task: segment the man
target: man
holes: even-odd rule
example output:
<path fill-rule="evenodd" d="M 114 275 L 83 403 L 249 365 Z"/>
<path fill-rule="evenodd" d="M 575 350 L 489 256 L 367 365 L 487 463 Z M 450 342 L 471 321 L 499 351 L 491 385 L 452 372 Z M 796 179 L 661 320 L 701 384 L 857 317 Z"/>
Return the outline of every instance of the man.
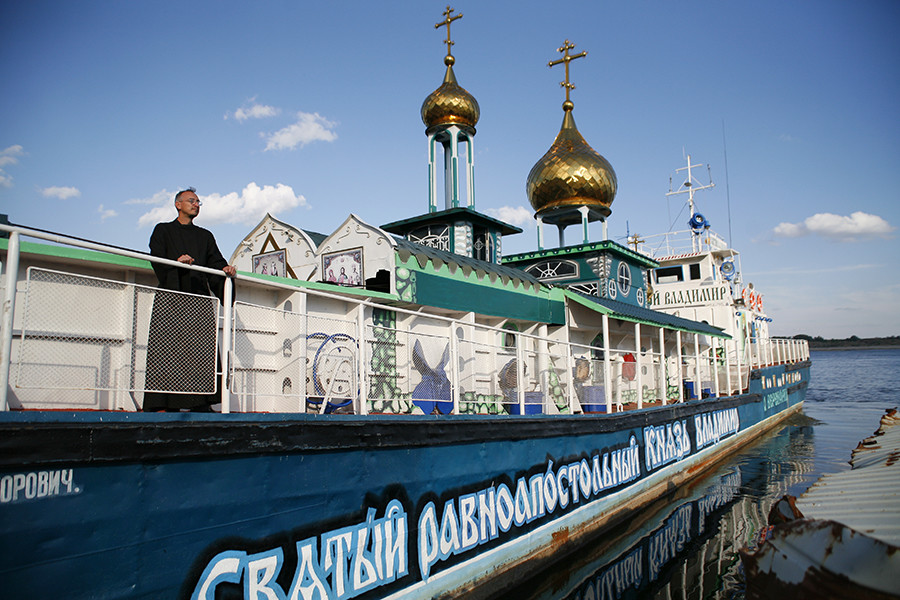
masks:
<path fill-rule="evenodd" d="M 208 412 L 210 405 L 220 401 L 215 375 L 217 362 L 216 333 L 218 323 L 217 304 L 213 301 L 182 294 L 160 291 L 155 294 L 149 332 L 145 389 L 154 391 L 144 392 L 143 411 L 177 411 L 184 409 Z M 178 213 L 176 220 L 156 225 L 149 242 L 152 256 L 169 259 L 185 264 L 220 269 L 228 276 L 235 276 L 236 268 L 227 263 L 218 248 L 212 233 L 193 224 L 200 210 L 201 203 L 193 187 L 176 193 L 175 206 Z M 161 289 L 197 295 L 222 297 L 224 278 L 212 277 L 194 270 L 152 263 Z"/>

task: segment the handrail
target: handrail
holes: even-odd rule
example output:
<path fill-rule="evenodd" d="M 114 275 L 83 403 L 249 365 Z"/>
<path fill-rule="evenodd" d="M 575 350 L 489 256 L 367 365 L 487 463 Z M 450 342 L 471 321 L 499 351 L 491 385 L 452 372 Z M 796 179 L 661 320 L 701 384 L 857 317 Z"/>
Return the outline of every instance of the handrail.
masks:
<path fill-rule="evenodd" d="M 528 356 L 544 355 L 565 358 L 552 366 L 565 386 L 570 409 L 578 406 L 575 397 L 574 360 L 589 350 L 603 350 L 602 362 L 591 359 L 600 376 L 593 385 L 604 385 L 607 409 L 622 401 L 623 389 L 641 405 L 645 397 L 666 403 L 673 385 L 679 387 L 678 401 L 682 401 L 683 383 L 691 380 L 694 384 L 693 393 L 700 398 L 707 382 L 718 396 L 721 384 L 727 387 L 726 394 L 743 391 L 751 370 L 767 365 L 808 359 L 808 347 L 804 340 L 782 340 L 775 338 L 744 337 L 744 349 L 738 345 L 739 340 L 723 340 L 721 359 L 716 343 L 701 351 L 698 334 L 684 341 L 688 352 L 682 356 L 682 332 L 676 331 L 677 352 L 669 356 L 651 346 L 646 353 L 640 350 L 640 343 L 629 348 L 613 348 L 609 345 L 607 315 L 602 315 L 604 342 L 601 348 L 569 341 L 568 336 L 558 339 L 547 338 L 545 326 L 532 333 L 507 330 L 498 326 L 459 320 L 451 317 L 389 305 L 358 296 L 359 292 L 335 293 L 240 274 L 226 278 L 223 318 L 221 388 L 223 395 L 222 412 L 231 411 L 230 395 L 231 362 L 234 283 L 239 282 L 299 293 L 301 298 L 315 296 L 352 304 L 359 308 L 349 312 L 345 320 L 355 322 L 360 353 L 357 365 L 361 412 L 365 412 L 366 395 L 370 382 L 364 350 L 372 340 L 366 340 L 362 308 L 369 307 L 433 321 L 435 326 L 448 328 L 439 336 L 449 339 L 452 364 L 459 365 L 455 326 L 474 327 L 484 335 L 488 332 L 515 336 L 518 359 L 517 369 L 523 370 L 525 362 L 525 340 L 534 340 Z M 13 321 L 20 249 L 19 236 L 24 235 L 56 243 L 190 269 L 221 276 L 220 270 L 183 264 L 143 253 L 16 226 L 0 224 L 0 231 L 10 232 L 6 270 L 0 353 L 0 411 L 7 410 Z M 619 386 L 621 356 L 635 351 L 639 371 L 635 383 L 627 388 L 617 387 L 617 400 L 612 397 L 614 385 Z M 521 371 L 517 379 L 522 382 L 517 394 L 520 411 L 524 412 L 524 384 L 529 381 L 534 385 L 542 375 Z M 458 411 L 461 372 L 455 369 L 450 373 L 454 411 Z M 651 368 L 646 380 L 642 379 L 642 364 Z M 736 366 L 737 385 L 730 379 Z M 547 342 L 556 349 L 547 354 Z M 663 335 L 660 329 L 659 344 L 663 348 Z M 236 388 L 234 394 L 247 393 Z M 309 315 L 304 307 L 299 314 Z M 642 328 L 635 326 L 636 337 Z M 610 360 L 618 357 L 615 365 Z"/>

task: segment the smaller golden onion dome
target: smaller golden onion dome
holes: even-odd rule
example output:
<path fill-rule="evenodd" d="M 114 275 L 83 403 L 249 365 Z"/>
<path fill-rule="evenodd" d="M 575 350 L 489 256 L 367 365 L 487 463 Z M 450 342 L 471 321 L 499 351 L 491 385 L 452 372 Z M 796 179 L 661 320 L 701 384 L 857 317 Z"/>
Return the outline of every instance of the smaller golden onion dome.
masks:
<path fill-rule="evenodd" d="M 561 129 L 550 149 L 532 168 L 527 178 L 526 189 L 529 200 L 537 216 L 542 217 L 545 222 L 565 225 L 580 222 L 579 208 L 585 206 L 589 209 L 589 220 L 594 221 L 611 215 L 610 207 L 615 197 L 617 186 L 616 175 L 610 163 L 589 145 L 577 129 L 572 112 L 572 103 L 568 100 L 564 105 L 565 115 Z"/>
<path fill-rule="evenodd" d="M 422 104 L 421 115 L 428 134 L 432 133 L 436 127 L 451 125 L 456 125 L 466 130 L 471 134 L 475 134 L 475 128 L 480 116 L 480 108 L 475 98 L 466 90 L 458 85 L 452 67 L 454 59 L 449 55 L 444 58 L 447 69 L 442 85 L 429 95 Z"/>

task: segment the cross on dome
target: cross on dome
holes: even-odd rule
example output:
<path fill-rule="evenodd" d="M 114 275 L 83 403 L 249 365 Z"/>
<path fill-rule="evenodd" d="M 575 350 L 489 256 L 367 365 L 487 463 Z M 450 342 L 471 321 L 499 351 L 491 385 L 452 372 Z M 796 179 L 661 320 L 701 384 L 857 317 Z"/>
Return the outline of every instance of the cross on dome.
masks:
<path fill-rule="evenodd" d="M 565 64 L 565 81 L 560 82 L 561 87 L 564 87 L 566 91 L 566 99 L 563 105 L 564 110 L 571 111 L 574 105 L 570 99 L 570 90 L 575 89 L 575 85 L 570 82 L 569 64 L 572 60 L 586 56 L 587 52 L 583 51 L 575 55 L 570 55 L 568 52 L 576 47 L 567 39 L 561 47 L 557 51 L 565 54 L 562 58 L 548 63 L 548 67 L 552 67 L 559 64 Z"/>
<path fill-rule="evenodd" d="M 447 44 L 447 59 L 452 60 L 451 46 L 455 44 L 450 37 L 450 24 L 454 21 L 463 17 L 462 13 L 451 16 L 454 11 L 448 4 L 446 9 L 442 14 L 445 16 L 445 20 L 435 24 L 435 29 L 438 29 L 443 26 L 446 26 L 447 30 L 447 38 L 445 43 Z"/>

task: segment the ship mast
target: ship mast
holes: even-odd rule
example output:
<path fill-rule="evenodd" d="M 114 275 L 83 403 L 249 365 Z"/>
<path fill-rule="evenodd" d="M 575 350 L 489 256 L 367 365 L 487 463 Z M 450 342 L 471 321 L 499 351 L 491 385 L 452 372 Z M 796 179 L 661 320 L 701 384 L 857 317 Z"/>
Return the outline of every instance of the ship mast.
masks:
<path fill-rule="evenodd" d="M 687 166 L 682 168 L 676 169 L 676 173 L 687 171 L 687 176 L 685 180 L 674 192 L 671 188 L 671 177 L 670 180 L 670 190 L 665 196 L 672 196 L 687 193 L 690 215 L 690 219 L 693 223 L 695 213 L 694 193 L 700 191 L 713 188 L 715 185 L 712 181 L 708 164 L 709 184 L 703 185 L 692 176 L 692 169 L 703 166 L 703 164 L 691 164 L 691 155 L 687 155 Z M 692 237 L 692 247 L 693 251 L 700 251 L 699 234 Z"/>

